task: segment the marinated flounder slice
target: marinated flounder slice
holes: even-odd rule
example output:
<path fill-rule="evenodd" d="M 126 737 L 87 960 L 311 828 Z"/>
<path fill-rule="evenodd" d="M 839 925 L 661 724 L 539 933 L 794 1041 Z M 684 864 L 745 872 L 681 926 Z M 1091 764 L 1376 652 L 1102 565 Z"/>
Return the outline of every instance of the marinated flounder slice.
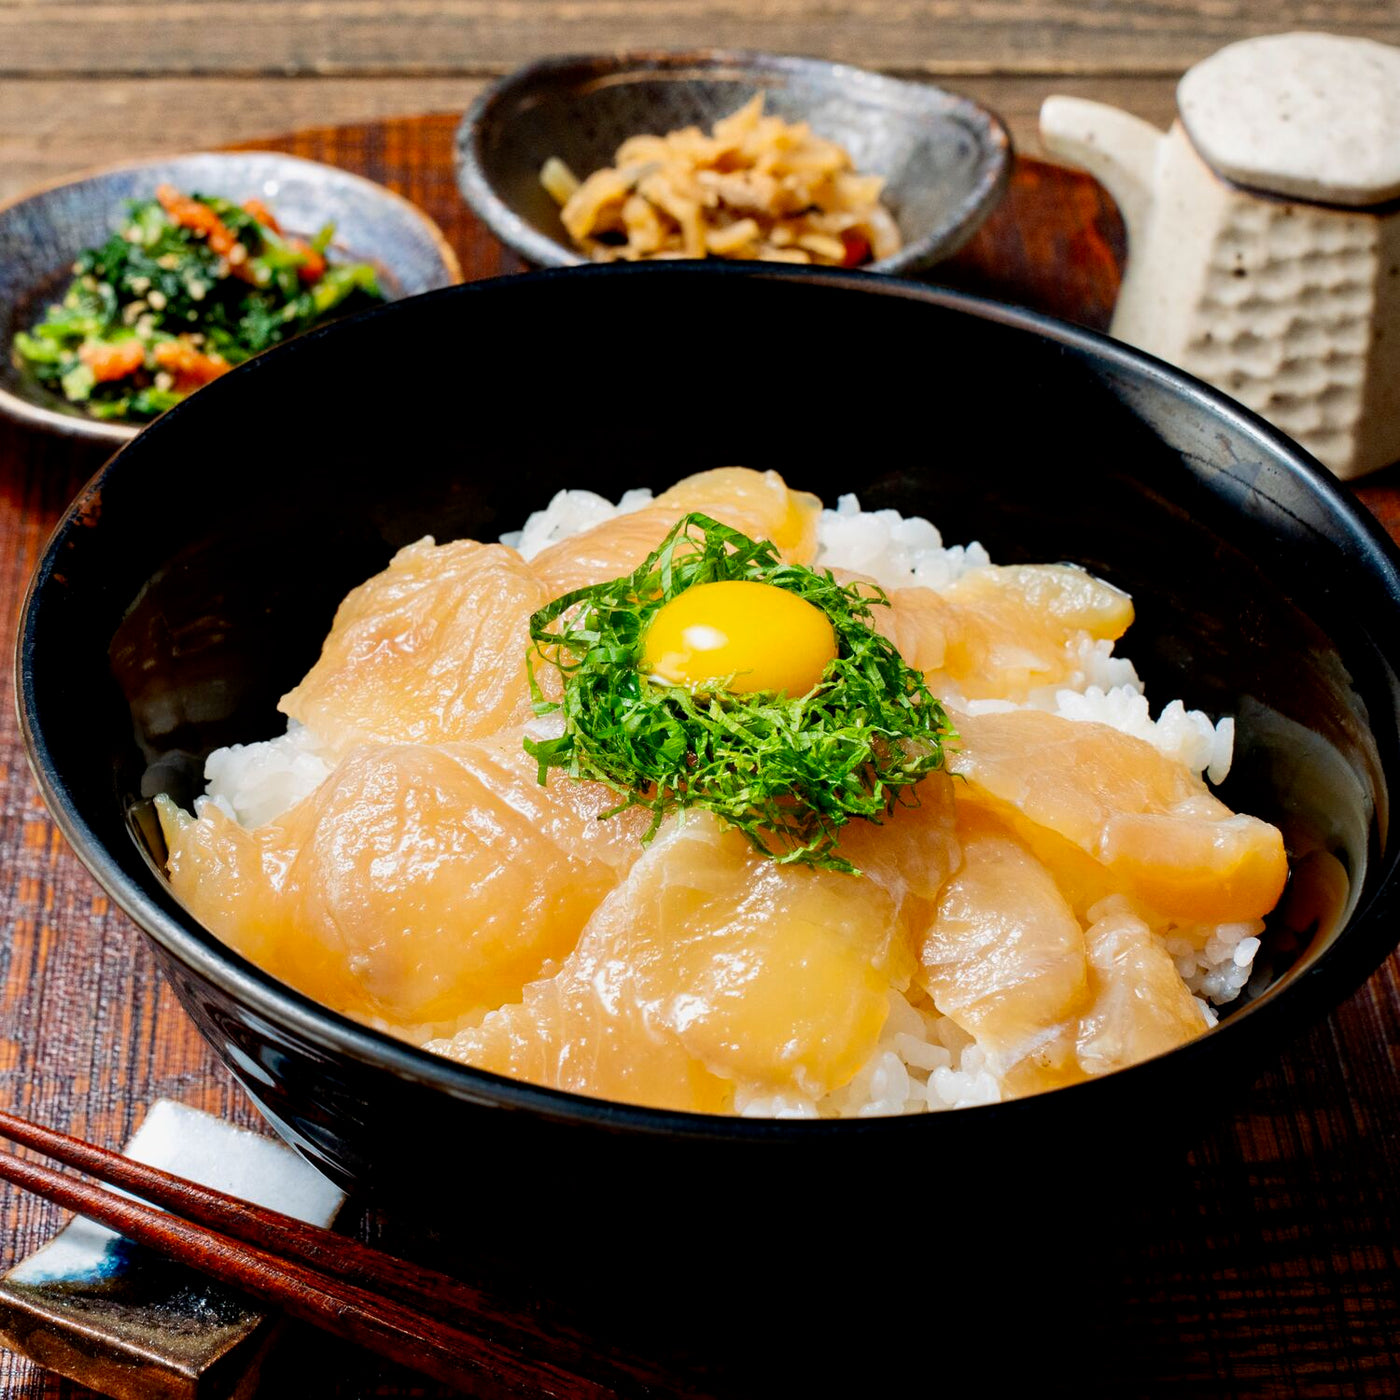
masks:
<path fill-rule="evenodd" d="M 167 869 L 174 893 L 199 922 L 248 960 L 317 1001 L 334 1009 L 365 1013 L 366 1003 L 344 950 L 338 943 L 307 936 L 299 928 L 295 885 L 290 881 L 294 856 L 316 827 L 317 796 L 304 799 L 278 820 L 250 832 L 211 804 L 198 820 L 161 794 L 155 803 L 168 850 Z"/>
<path fill-rule="evenodd" d="M 487 1016 L 479 1026 L 430 1047 L 482 1068 L 585 1094 L 678 1109 L 717 1111 L 727 1106 L 734 1084 L 818 1098 L 851 1079 L 875 1047 L 888 1012 L 888 990 L 907 986 L 914 966 L 912 943 L 895 897 L 873 875 L 862 878 L 765 860 L 737 832 L 693 811 L 661 836 L 599 908 L 559 974 L 528 986 L 521 1001 Z"/>
<path fill-rule="evenodd" d="M 857 819 L 841 829 L 838 853 L 896 900 L 902 919 L 915 936 L 928 924 L 941 890 L 962 861 L 954 783 L 947 771 L 937 770 L 900 795 L 895 811 L 879 823 Z"/>
<path fill-rule="evenodd" d="M 684 479 L 641 510 L 618 516 L 542 550 L 531 562 L 551 598 L 627 574 L 639 566 L 682 515 L 698 510 L 757 539 L 770 539 L 789 562 L 808 563 L 815 554 L 820 502 L 815 496 L 789 490 L 777 472 L 760 472 L 731 466 L 703 472 Z"/>
<path fill-rule="evenodd" d="M 1081 1078 L 1075 1058 L 1074 1026 L 1090 995 L 1083 929 L 1048 871 L 1022 843 L 975 809 L 966 806 L 960 828 L 964 861 L 940 896 L 935 917 L 921 944 L 919 979 L 939 1011 L 971 1035 L 992 1055 L 1011 1093 L 1036 1092 Z"/>
<path fill-rule="evenodd" d="M 928 587 L 911 587 L 887 591 L 888 606 L 872 605 L 871 614 L 873 626 L 893 644 L 907 663 L 927 675 L 941 672 L 944 667 L 950 640 L 960 637 L 962 622 L 958 611 L 938 593 Z"/>
<path fill-rule="evenodd" d="M 547 774 L 547 783 L 540 783 L 538 762 L 525 751 L 524 738 L 555 738 L 563 727 L 553 717 L 507 728 L 486 738 L 467 744 L 448 745 L 443 747 L 500 799 L 523 817 L 535 831 L 579 859 L 602 862 L 622 877 L 644 851 L 642 839 L 652 824 L 652 811 L 641 807 L 622 808 L 626 798 L 602 783 L 572 779 L 556 770 Z M 604 813 L 616 813 L 604 820 Z"/>
<path fill-rule="evenodd" d="M 462 540 L 438 546 L 424 540 L 398 551 L 387 569 L 353 590 L 340 605 L 318 661 L 300 684 L 282 699 L 280 709 L 313 731 L 338 754 L 362 742 L 438 743 L 484 736 L 529 713 L 525 664 L 529 616 L 554 596 L 512 549 Z"/>
<path fill-rule="evenodd" d="M 651 505 L 610 519 L 549 546 L 534 556 L 530 563 L 550 599 L 623 576 L 634 570 L 661 542 L 683 512 L 672 508 Z"/>
<path fill-rule="evenodd" d="M 1201 1007 L 1177 973 L 1171 958 L 1126 900 L 1115 897 L 1092 911 L 1097 917 L 1086 933 L 1092 1002 L 1080 1022 L 1077 1040 L 1077 1060 L 1085 1073 L 1094 1076 L 1132 1065 L 1174 1048 L 1202 1034 L 1208 1025 Z"/>
<path fill-rule="evenodd" d="M 1066 681 L 1081 664 L 1080 642 L 1118 639 L 1133 621 L 1133 607 L 1129 596 L 1082 569 L 1065 565 L 1020 565 L 972 569 L 944 591 L 944 598 L 953 608 L 959 624 L 948 636 L 941 670 L 967 698 L 1024 699 L 1033 689 Z"/>
<path fill-rule="evenodd" d="M 478 1027 L 457 1033 L 453 1038 L 428 1041 L 426 1048 L 462 1063 L 530 1083 L 624 1103 L 700 1113 L 727 1113 L 733 1110 L 734 1085 L 708 1072 L 674 1037 L 650 1029 L 635 1002 L 626 963 L 596 942 L 586 939 L 557 975 L 528 984 L 521 1000 L 489 1014 Z"/>
<path fill-rule="evenodd" d="M 566 957 L 595 908 L 620 877 L 621 850 L 598 860 L 598 849 L 550 838 L 584 826 L 615 801 L 612 792 L 584 782 L 540 788 L 529 765 L 514 768 L 486 747 L 389 746 L 354 750 L 316 792 L 277 821 L 247 832 L 213 808 L 195 822 L 166 804 L 161 811 L 170 851 L 169 872 L 175 892 L 212 931 L 274 975 L 337 1009 L 407 1027 L 446 1022 L 511 999 L 553 959 Z"/>
<path fill-rule="evenodd" d="M 810 564 L 816 553 L 821 502 L 814 494 L 790 490 L 777 471 L 758 472 L 744 467 L 725 467 L 697 473 L 680 481 L 656 498 L 656 505 L 681 512 L 702 511 L 756 539 L 770 540 L 789 563 Z"/>
<path fill-rule="evenodd" d="M 1073 902 L 1081 903 L 1118 888 L 1172 919 L 1213 923 L 1255 920 L 1270 911 L 1281 895 L 1288 872 L 1281 832 L 1257 818 L 1234 815 L 1190 770 L 1143 741 L 1101 724 L 1071 720 L 1036 710 L 977 715 L 953 714 L 959 735 L 958 752 L 950 756 L 950 769 L 967 781 L 969 799 L 983 803 L 1013 822 L 1019 835 L 1061 875 L 1059 852 L 1065 853 L 1063 886 Z M 1109 877 L 1095 888 L 1095 870 L 1106 871 Z"/>
<path fill-rule="evenodd" d="M 970 699 L 995 698 L 1022 701 L 1035 689 L 1069 681 L 1082 666 L 1084 644 L 1118 639 L 1133 621 L 1133 607 L 1128 595 L 1079 568 L 1065 565 L 1020 565 L 976 567 L 940 593 L 923 586 L 887 590 L 888 606 L 872 607 L 873 626 L 896 646 L 907 663 L 924 672 L 936 694 L 949 691 Z"/>

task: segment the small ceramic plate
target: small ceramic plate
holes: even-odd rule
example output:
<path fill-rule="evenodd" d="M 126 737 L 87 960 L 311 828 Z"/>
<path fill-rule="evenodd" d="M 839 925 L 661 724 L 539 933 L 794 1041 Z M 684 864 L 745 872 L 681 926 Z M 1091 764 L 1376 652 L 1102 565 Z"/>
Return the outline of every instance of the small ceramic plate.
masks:
<path fill-rule="evenodd" d="M 334 261 L 366 261 L 375 265 L 385 297 L 395 300 L 462 281 L 458 260 L 437 226 L 417 208 L 391 191 L 346 171 L 279 153 L 200 153 L 101 170 L 26 194 L 0 208 L 0 412 L 64 434 L 123 443 L 144 425 L 99 420 L 36 382 L 13 363 L 12 343 L 15 333 L 31 325 L 66 286 L 74 259 L 85 249 L 102 244 L 121 225 L 127 200 L 152 198 L 159 184 L 243 201 L 255 196 L 268 204 L 286 229 L 310 236 L 329 221 L 337 228 L 330 252 Z"/>
<path fill-rule="evenodd" d="M 844 145 L 858 170 L 885 176 L 885 200 L 900 227 L 904 245 L 896 255 L 868 264 L 865 270 L 908 274 L 956 252 L 996 204 L 1009 178 L 1011 141 L 1000 118 L 976 102 L 934 87 L 811 58 L 715 50 L 551 58 L 528 65 L 486 90 L 468 111 L 457 134 L 458 178 L 464 197 L 497 236 L 533 264 L 558 267 L 587 261 L 570 243 L 553 199 L 539 183 L 540 168 L 551 155 L 561 158 L 581 178 L 612 161 L 617 146 L 628 137 L 694 125 L 705 129 L 763 90 L 767 110 L 791 121 L 809 121 L 816 133 Z"/>

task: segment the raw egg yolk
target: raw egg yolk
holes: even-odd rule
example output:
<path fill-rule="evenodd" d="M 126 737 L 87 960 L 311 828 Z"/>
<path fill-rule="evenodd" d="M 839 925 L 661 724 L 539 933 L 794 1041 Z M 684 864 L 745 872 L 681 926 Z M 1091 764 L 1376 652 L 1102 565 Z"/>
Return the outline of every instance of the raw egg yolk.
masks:
<path fill-rule="evenodd" d="M 825 612 L 792 592 L 768 583 L 738 580 L 696 584 L 661 606 L 652 620 L 644 638 L 642 668 L 648 675 L 671 684 L 703 691 L 721 683 L 733 692 L 778 691 L 797 698 L 815 688 L 826 665 L 838 655 L 834 630 Z"/>

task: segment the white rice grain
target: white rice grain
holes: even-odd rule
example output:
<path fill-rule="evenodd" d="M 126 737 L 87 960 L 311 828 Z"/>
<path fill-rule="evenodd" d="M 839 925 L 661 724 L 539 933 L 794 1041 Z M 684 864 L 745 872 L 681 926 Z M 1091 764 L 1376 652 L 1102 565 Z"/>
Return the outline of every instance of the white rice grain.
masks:
<path fill-rule="evenodd" d="M 894 510 L 861 512 L 857 496 L 849 494 L 839 497 L 836 509 L 822 511 L 818 532 L 817 568 L 838 568 L 867 575 L 887 590 L 918 585 L 940 591 L 973 569 L 991 564 L 986 550 L 976 541 L 964 546 L 945 547 L 937 527 L 922 517 L 904 517 Z"/>
<path fill-rule="evenodd" d="M 548 507 L 529 516 L 521 530 L 501 535 L 500 542 L 517 549 L 527 561 L 549 546 L 589 529 L 610 519 L 641 509 L 653 500 L 653 493 L 644 487 L 627 491 L 616 505 L 594 492 L 583 490 L 562 490 L 556 493 Z"/>
<path fill-rule="evenodd" d="M 325 747 L 312 731 L 291 720 L 286 733 L 271 740 L 241 745 L 237 744 L 211 752 L 205 764 L 206 793 L 194 802 L 197 817 L 211 804 L 244 827 L 253 828 L 274 820 L 311 793 L 329 776 L 332 768 L 325 755 Z"/>

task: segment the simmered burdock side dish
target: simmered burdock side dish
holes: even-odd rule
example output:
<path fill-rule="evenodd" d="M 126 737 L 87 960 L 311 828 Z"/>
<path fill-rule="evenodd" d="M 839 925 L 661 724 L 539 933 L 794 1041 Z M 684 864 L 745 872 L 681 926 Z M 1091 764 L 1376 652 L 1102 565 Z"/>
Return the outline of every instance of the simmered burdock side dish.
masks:
<path fill-rule="evenodd" d="M 852 267 L 894 255 L 903 246 L 897 223 L 881 200 L 884 179 L 856 171 L 846 148 L 814 133 L 808 124 L 765 114 L 762 92 L 738 110 L 715 123 L 709 135 L 695 127 L 631 137 L 616 150 L 613 163 L 580 179 L 557 157 L 545 162 L 540 181 L 561 207 L 561 220 L 576 248 L 595 261 L 709 257 Z"/>
<path fill-rule="evenodd" d="M 309 240 L 285 233 L 268 206 L 253 198 L 240 205 L 218 197 L 187 194 L 163 184 L 154 199 L 130 203 L 120 231 L 76 260 L 68 289 L 27 332 L 15 335 L 14 356 L 18 367 L 97 418 L 137 422 L 151 419 L 252 355 L 340 313 L 383 300 L 373 267 L 366 263 L 333 263 L 327 258 L 335 227 L 328 224 Z"/>
<path fill-rule="evenodd" d="M 193 815 L 160 798 L 172 886 L 194 915 L 248 959 L 331 1008 L 468 1065 L 587 1096 L 706 1113 L 829 1118 L 924 1112 L 1034 1094 L 1110 1073 L 1206 1034 L 1222 1006 L 1240 997 L 1288 869 L 1281 832 L 1212 794 L 1230 766 L 1234 726 L 1171 702 L 1153 715 L 1131 662 L 1114 649 L 1134 618 L 1128 595 L 1072 565 L 995 566 L 980 545 L 945 547 L 932 524 L 842 498 L 832 510 L 770 473 L 725 467 L 613 503 L 570 490 L 500 543 L 419 540 L 344 599 L 316 664 L 284 699 L 285 736 L 213 753 Z"/>

